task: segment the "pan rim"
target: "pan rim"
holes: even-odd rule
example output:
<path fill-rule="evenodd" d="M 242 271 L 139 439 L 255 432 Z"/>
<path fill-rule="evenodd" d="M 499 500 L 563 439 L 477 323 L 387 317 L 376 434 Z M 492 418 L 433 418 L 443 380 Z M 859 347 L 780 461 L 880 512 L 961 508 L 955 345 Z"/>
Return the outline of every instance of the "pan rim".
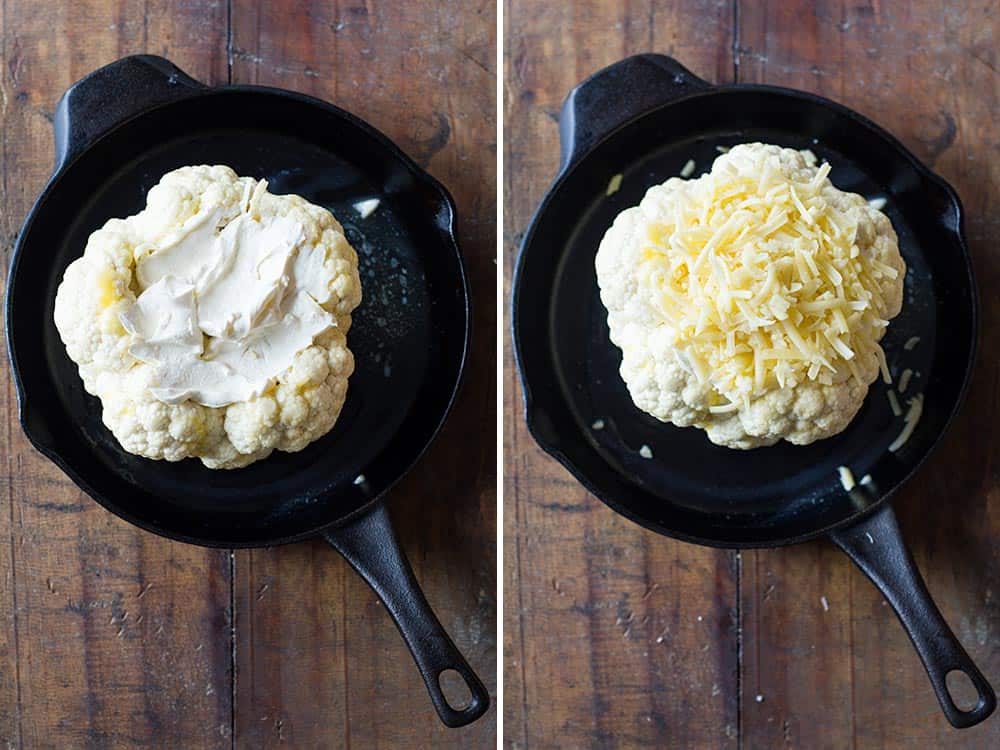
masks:
<path fill-rule="evenodd" d="M 465 380 L 471 343 L 473 312 L 468 270 L 459 244 L 456 219 L 457 207 L 449 191 L 386 135 L 363 119 L 331 103 L 304 93 L 269 86 L 228 85 L 196 86 L 185 97 L 143 108 L 122 120 L 88 143 L 66 163 L 57 166 L 34 201 L 22 225 L 12 252 L 4 300 L 6 347 L 18 408 L 18 421 L 30 444 L 53 463 L 100 506 L 129 523 L 159 536 L 203 547 L 234 549 L 277 546 L 316 538 L 365 514 L 385 500 L 386 496 L 420 461 L 438 436 L 453 409 Z M 436 215 L 428 212 L 428 222 L 438 230 L 442 247 L 450 252 L 456 263 L 458 284 L 462 299 L 462 339 L 458 364 L 448 398 L 427 438 L 400 472 L 379 492 L 351 511 L 297 533 L 278 537 L 264 537 L 235 541 L 175 532 L 160 528 L 154 523 L 127 511 L 98 491 L 52 447 L 39 438 L 30 426 L 31 410 L 27 403 L 26 390 L 19 365 L 16 341 L 13 332 L 13 296 L 22 256 L 36 218 L 46 202 L 59 187 L 61 179 L 94 147 L 112 137 L 123 127 L 139 119 L 202 97 L 225 96 L 234 94 L 266 95 L 319 108 L 361 131 L 414 178 L 416 184 L 430 190 L 439 205 Z"/>
<path fill-rule="evenodd" d="M 530 220 L 519 248 L 513 274 L 510 308 L 513 351 L 523 395 L 523 414 L 529 433 L 541 449 L 565 468 L 589 492 L 614 511 L 645 528 L 667 537 L 712 548 L 729 549 L 770 548 L 795 544 L 826 536 L 835 531 L 855 524 L 892 499 L 904 485 L 908 483 L 937 449 L 964 404 L 970 387 L 979 348 L 980 328 L 980 299 L 974 269 L 964 230 L 964 210 L 957 192 L 949 183 L 919 160 L 900 140 L 873 121 L 844 105 L 814 93 L 769 84 L 741 83 L 715 85 L 706 83 L 706 88 L 657 105 L 628 118 L 597 140 L 583 152 L 561 165 Z M 578 167 L 595 151 L 634 123 L 655 116 L 683 102 L 735 94 L 753 93 L 782 96 L 826 108 L 868 130 L 905 159 L 918 176 L 942 191 L 955 212 L 954 226 L 945 227 L 954 238 L 962 259 L 970 298 L 970 344 L 962 379 L 952 407 L 940 430 L 920 457 L 911 463 L 900 480 L 874 498 L 870 504 L 836 521 L 793 536 L 760 537 L 748 540 L 702 536 L 673 529 L 639 515 L 602 490 L 552 442 L 540 430 L 534 418 L 538 400 L 529 384 L 522 342 L 519 310 L 526 256 L 541 220 Z"/>

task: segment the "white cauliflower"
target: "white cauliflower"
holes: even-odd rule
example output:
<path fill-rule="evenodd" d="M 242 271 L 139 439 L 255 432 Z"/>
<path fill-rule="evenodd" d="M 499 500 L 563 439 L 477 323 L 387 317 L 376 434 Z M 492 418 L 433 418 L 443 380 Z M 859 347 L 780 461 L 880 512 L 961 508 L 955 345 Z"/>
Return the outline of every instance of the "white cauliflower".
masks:
<path fill-rule="evenodd" d="M 124 328 L 120 315 L 131 308 L 143 290 L 137 276 L 137 264 L 177 235 L 179 228 L 194 217 L 218 211 L 225 221 L 249 210 L 246 201 L 258 181 L 238 175 L 227 166 L 191 166 L 169 172 L 150 190 L 144 210 L 126 219 L 112 219 L 90 236 L 83 256 L 70 264 L 56 295 L 54 319 L 68 354 L 77 365 L 86 390 L 103 402 L 103 420 L 126 451 L 153 459 L 179 460 L 195 456 L 210 468 L 240 468 L 269 455 L 273 450 L 298 451 L 333 428 L 343 405 L 354 361 L 346 340 L 352 312 L 362 299 L 357 257 L 332 213 L 295 195 L 273 196 L 261 187 L 253 194 L 253 221 L 266 217 L 287 217 L 302 227 L 303 240 L 299 252 L 310 249 L 310 278 L 329 278 L 328 291 L 322 288 L 316 301 L 334 323 L 294 355 L 293 363 L 253 398 L 217 408 L 189 400 L 169 404 L 154 397 L 150 389 L 157 385 L 157 368 L 129 353 L 137 337 Z"/>
<path fill-rule="evenodd" d="M 841 432 L 855 416 L 880 368 L 888 378 L 880 342 L 889 322 L 901 309 L 905 268 L 890 220 L 859 195 L 840 191 L 827 180 L 829 165 L 818 166 L 812 153 L 756 143 L 737 146 L 716 159 L 711 172 L 695 180 L 670 179 L 649 189 L 640 204 L 619 214 L 601 242 L 595 262 L 602 302 L 607 309 L 611 340 L 622 350 L 621 374 L 637 407 L 662 421 L 704 429 L 712 443 L 739 449 L 771 445 L 783 439 L 803 445 Z"/>

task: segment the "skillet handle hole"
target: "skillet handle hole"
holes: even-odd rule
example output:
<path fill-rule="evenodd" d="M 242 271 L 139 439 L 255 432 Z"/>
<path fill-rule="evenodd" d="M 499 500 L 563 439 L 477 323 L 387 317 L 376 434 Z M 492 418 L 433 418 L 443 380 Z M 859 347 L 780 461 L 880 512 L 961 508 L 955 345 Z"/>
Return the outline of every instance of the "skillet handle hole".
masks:
<path fill-rule="evenodd" d="M 977 707 L 980 701 L 980 696 L 970 677 L 963 671 L 959 669 L 953 669 L 946 674 L 945 679 L 946 688 L 955 706 L 965 713 Z"/>
<path fill-rule="evenodd" d="M 468 707 L 472 700 L 472 693 L 467 683 L 460 673 L 454 669 L 447 669 L 438 674 L 438 683 L 441 691 L 449 706 L 456 711 L 461 711 Z"/>

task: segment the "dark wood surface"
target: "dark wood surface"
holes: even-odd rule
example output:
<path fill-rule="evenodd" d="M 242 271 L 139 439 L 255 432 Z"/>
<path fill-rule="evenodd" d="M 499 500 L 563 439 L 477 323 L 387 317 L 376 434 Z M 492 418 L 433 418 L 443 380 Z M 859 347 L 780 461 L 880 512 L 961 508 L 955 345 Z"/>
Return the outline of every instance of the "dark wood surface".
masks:
<path fill-rule="evenodd" d="M 645 531 L 606 509 L 533 444 L 521 418 L 522 405 L 508 338 L 505 342 L 505 507 L 504 736 L 509 748 L 848 748 L 1000 748 L 1000 717 L 965 732 L 953 731 L 940 713 L 918 659 L 888 605 L 846 558 L 824 541 L 784 549 L 737 553 L 690 546 Z M 505 265 L 507 288 L 516 246 L 558 163 L 557 115 L 563 96 L 586 75 L 629 54 L 652 51 L 671 54 L 700 76 L 715 82 L 766 82 L 819 92 L 855 108 L 887 128 L 958 189 L 965 206 L 967 230 L 983 299 L 983 348 L 968 403 L 937 454 L 895 500 L 903 531 L 941 609 L 988 678 L 1000 685 L 1000 482 L 997 463 L 1000 327 L 998 212 L 1000 208 L 998 13 L 993 2 L 712 2 L 548 3 L 541 0 L 507 0 L 505 7 Z"/>
<path fill-rule="evenodd" d="M 0 368 L 5 428 L 0 435 L 0 747 L 50 748 L 425 748 L 486 748 L 495 745 L 495 709 L 472 727 L 451 731 L 440 726 L 400 636 L 376 598 L 331 549 L 317 542 L 259 551 L 208 550 L 163 540 L 129 526 L 97 506 L 27 444 L 18 426 L 8 368 Z M 435 2 L 305 2 L 81 0 L 75 3 L 5 0 L 1 16 L 3 68 L 0 72 L 0 126 L 3 136 L 0 229 L 4 271 L 21 222 L 52 164 L 51 113 L 62 90 L 85 73 L 124 54 L 160 53 L 205 83 L 259 83 L 299 90 L 325 98 L 363 117 L 384 132 L 450 188 L 459 205 L 459 229 L 477 302 L 473 351 L 463 394 L 446 429 L 417 469 L 392 494 L 392 514 L 416 573 L 443 623 L 492 691 L 495 687 L 495 347 L 495 6 L 488 0 L 447 8 Z"/>

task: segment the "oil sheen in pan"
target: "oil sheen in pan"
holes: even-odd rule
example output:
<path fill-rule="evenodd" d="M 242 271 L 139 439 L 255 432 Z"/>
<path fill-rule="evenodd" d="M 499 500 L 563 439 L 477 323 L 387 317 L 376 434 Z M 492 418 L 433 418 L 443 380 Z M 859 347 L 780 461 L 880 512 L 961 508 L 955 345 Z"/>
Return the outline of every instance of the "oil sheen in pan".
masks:
<path fill-rule="evenodd" d="M 695 498 L 690 507 L 700 507 L 706 494 L 735 511 L 758 505 L 763 498 L 798 497 L 797 502 L 776 501 L 773 513 L 793 515 L 818 498 L 821 487 L 810 482 L 812 492 L 797 483 L 797 477 L 781 470 L 781 466 L 811 464 L 837 482 L 837 466 L 847 462 L 858 479 L 866 475 L 903 427 L 903 420 L 892 413 L 886 386 L 880 379 L 873 383 L 863 407 L 847 429 L 835 437 L 802 447 L 785 443 L 754 451 L 737 451 L 712 445 L 701 430 L 664 424 L 635 407 L 619 374 L 621 352 L 610 342 L 605 310 L 600 300 L 592 262 L 601 238 L 619 212 L 638 203 L 648 188 L 680 173 L 689 159 L 695 160 L 695 177 L 707 171 L 722 148 L 745 142 L 761 141 L 813 151 L 819 159 L 831 162 L 830 179 L 836 187 L 870 197 L 886 195 L 890 186 L 877 184 L 846 156 L 823 147 L 811 138 L 781 132 L 748 130 L 740 133 L 724 132 L 673 143 L 630 165 L 608 165 L 607 182 L 595 186 L 594 198 L 571 236 L 556 277 L 550 318 L 565 326 L 552 341 L 586 341 L 587 352 L 576 360 L 581 369 L 570 373 L 557 367 L 570 359 L 556 357 L 557 373 L 570 400 L 576 422 L 605 461 L 652 493 L 683 505 L 687 496 Z M 907 399 L 920 392 L 924 379 L 931 377 L 936 325 L 933 282 L 921 254 L 911 252 L 913 227 L 889 198 L 883 210 L 892 220 L 907 267 L 904 308 L 891 324 L 882 342 L 895 382 L 905 368 L 922 374 L 900 399 L 905 410 Z M 703 461 L 686 463 L 684 473 L 643 472 L 642 463 L 666 457 L 683 445 L 683 455 L 701 454 Z M 576 287 L 567 280 L 578 273 L 588 277 L 592 292 L 584 315 L 579 314 L 580 301 L 562 292 Z M 605 189 L 617 170 L 624 174 L 618 191 L 608 196 Z M 906 351 L 903 344 L 913 336 L 920 336 L 919 346 Z M 881 436 L 876 440 L 857 440 L 859 434 Z M 640 455 L 641 446 L 648 446 L 653 458 Z M 760 450 L 767 450 L 769 461 L 760 461 Z M 605 429 L 592 428 L 601 419 Z"/>
<path fill-rule="evenodd" d="M 298 454 L 275 453 L 265 461 L 271 466 L 285 464 L 291 472 L 299 462 L 311 463 L 313 459 L 335 449 L 349 480 L 363 473 L 367 464 L 392 438 L 413 402 L 429 361 L 426 347 L 416 345 L 409 332 L 424 325 L 429 315 L 428 291 L 418 252 L 406 230 L 406 217 L 396 212 L 392 195 L 384 195 L 356 167 L 326 150 L 286 135 L 217 130 L 168 141 L 119 168 L 79 210 L 57 255 L 74 259 L 82 253 L 89 235 L 111 218 L 122 218 L 142 210 L 148 192 L 167 171 L 189 164 L 226 164 L 242 175 L 267 179 L 271 193 L 295 193 L 330 210 L 343 226 L 345 233 L 358 254 L 364 301 L 354 312 L 347 342 L 355 356 L 355 371 L 350 380 L 346 403 L 334 429 Z M 56 394 L 72 413 L 86 413 L 83 438 L 92 442 L 102 460 L 125 477 L 132 476 L 133 463 L 149 461 L 124 453 L 101 421 L 100 403 L 81 389 L 76 369 L 68 359 L 51 364 L 63 377 Z M 232 481 L 227 472 L 209 471 L 192 459 L 173 464 L 164 481 L 190 482 L 194 475 L 210 486 L 227 487 Z M 367 426 L 366 440 L 342 440 L 364 411 Z M 375 197 L 381 200 L 373 214 L 362 220 L 354 204 Z M 314 494 L 290 496 L 280 511 L 285 513 L 298 503 L 316 500 Z M 46 326 L 46 336 L 58 336 L 53 326 Z M 238 472 L 254 472 L 253 465 Z M 48 351 L 62 352 L 61 345 Z M 47 290 L 53 300 L 55 289 Z"/>

